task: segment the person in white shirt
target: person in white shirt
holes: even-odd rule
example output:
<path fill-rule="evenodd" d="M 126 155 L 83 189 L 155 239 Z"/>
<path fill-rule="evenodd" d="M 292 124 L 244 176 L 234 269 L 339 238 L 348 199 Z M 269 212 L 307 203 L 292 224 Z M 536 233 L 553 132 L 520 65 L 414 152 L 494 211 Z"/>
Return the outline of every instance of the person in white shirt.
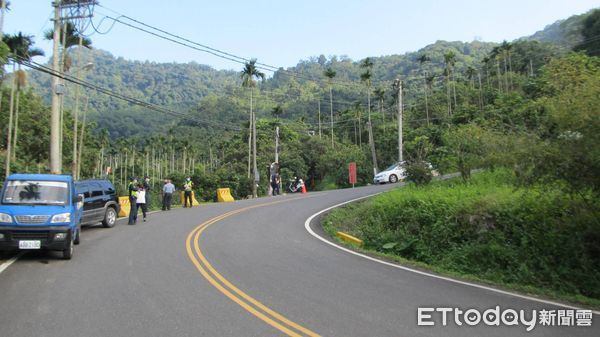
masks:
<path fill-rule="evenodd" d="M 146 222 L 147 207 L 146 198 L 146 191 L 141 183 L 140 185 L 139 183 L 137 194 L 137 199 L 136 203 L 137 205 L 137 209 L 141 208 L 143 216 L 143 221 Z M 137 219 L 137 215 L 136 213 L 136 217 Z"/>

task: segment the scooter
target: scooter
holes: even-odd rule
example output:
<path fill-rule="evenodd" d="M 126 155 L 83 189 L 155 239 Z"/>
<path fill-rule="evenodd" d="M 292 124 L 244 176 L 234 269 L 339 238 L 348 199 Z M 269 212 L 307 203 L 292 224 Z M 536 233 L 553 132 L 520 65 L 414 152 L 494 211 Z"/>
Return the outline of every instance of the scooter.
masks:
<path fill-rule="evenodd" d="M 304 183 L 302 179 L 300 178 L 295 178 L 290 180 L 290 183 L 288 187 L 289 192 L 294 193 L 298 193 L 302 191 L 302 187 L 304 186 Z"/>

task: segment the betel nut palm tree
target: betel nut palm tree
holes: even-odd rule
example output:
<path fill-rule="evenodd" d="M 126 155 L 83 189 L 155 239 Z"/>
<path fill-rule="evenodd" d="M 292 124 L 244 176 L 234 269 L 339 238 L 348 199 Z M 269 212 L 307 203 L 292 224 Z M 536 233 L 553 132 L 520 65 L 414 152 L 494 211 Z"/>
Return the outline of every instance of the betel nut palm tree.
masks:
<path fill-rule="evenodd" d="M 255 79 L 265 80 L 265 74 L 260 71 L 256 65 L 256 59 L 251 59 L 250 61 L 246 62 L 240 76 L 242 80 L 242 86 L 250 90 L 250 124 L 252 144 L 253 178 L 253 184 L 252 189 L 253 197 L 257 198 L 257 184 L 259 180 L 259 176 L 257 168 L 256 157 L 256 118 L 253 109 L 253 89 L 256 85 Z"/>
<path fill-rule="evenodd" d="M 332 87 L 333 79 L 336 75 L 337 73 L 330 67 L 329 67 L 324 71 L 324 75 L 328 78 L 329 89 L 330 95 L 330 119 L 331 135 L 331 139 L 332 149 L 334 146 L 334 137 L 333 116 L 333 110 L 332 91 Z"/>
<path fill-rule="evenodd" d="M 371 153 L 373 165 L 373 172 L 375 175 L 378 171 L 378 168 L 373 133 L 371 115 L 371 104 L 370 100 L 372 81 L 371 82 L 372 75 L 372 71 L 373 63 L 370 58 L 367 57 L 361 62 L 360 67 L 366 70 L 361 75 L 361 80 L 365 83 L 367 90 L 367 99 L 368 121 L 368 130 L 369 142 Z"/>
<path fill-rule="evenodd" d="M 9 115 L 9 123 L 7 141 L 6 174 L 10 174 L 10 163 L 16 159 L 16 148 L 18 133 L 18 121 L 19 101 L 21 89 L 26 84 L 26 74 L 21 69 L 21 63 L 30 61 L 32 57 L 45 55 L 41 49 L 33 47 L 33 36 L 24 35 L 20 32 L 17 34 L 4 36 L 3 40 L 10 50 L 10 57 L 13 63 L 13 79 L 11 93 Z M 15 88 L 17 92 L 16 101 L 16 114 L 14 107 L 14 98 Z M 13 114 L 14 116 L 14 139 L 13 136 Z M 18 70 L 15 68 L 18 63 Z"/>

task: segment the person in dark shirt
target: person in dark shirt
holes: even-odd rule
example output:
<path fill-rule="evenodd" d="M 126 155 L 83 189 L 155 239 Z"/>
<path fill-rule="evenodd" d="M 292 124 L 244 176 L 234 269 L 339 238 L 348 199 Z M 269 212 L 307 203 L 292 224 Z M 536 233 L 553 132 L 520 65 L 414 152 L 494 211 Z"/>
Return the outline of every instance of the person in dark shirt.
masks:
<path fill-rule="evenodd" d="M 135 225 L 137 220 L 137 199 L 138 183 L 137 178 L 131 176 L 130 181 L 128 187 L 128 192 L 130 207 L 129 219 L 128 224 L 131 225 Z"/>

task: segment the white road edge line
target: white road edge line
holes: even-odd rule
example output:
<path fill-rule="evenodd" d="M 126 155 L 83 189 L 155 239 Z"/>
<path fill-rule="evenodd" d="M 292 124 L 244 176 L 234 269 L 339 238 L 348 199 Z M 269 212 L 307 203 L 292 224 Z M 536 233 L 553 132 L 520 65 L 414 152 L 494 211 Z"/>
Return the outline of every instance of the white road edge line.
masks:
<path fill-rule="evenodd" d="M 381 193 L 377 193 L 357 198 L 341 203 L 335 205 L 322 210 L 310 216 L 305 222 L 305 229 L 313 236 L 329 245 L 346 252 L 366 259 L 375 262 L 406 271 L 418 274 L 425 276 L 443 280 L 471 287 L 482 289 L 493 292 L 532 301 L 570 309 L 581 310 L 590 310 L 583 308 L 569 305 L 557 302 L 536 298 L 490 287 L 464 281 L 458 280 L 448 277 L 441 276 L 392 263 L 371 257 L 367 255 L 348 249 L 330 241 L 320 236 L 313 231 L 310 225 L 313 219 L 322 214 L 330 210 L 353 202 L 372 197 Z M 594 315 L 600 315 L 600 311 L 591 310 Z"/>
<path fill-rule="evenodd" d="M 25 251 L 21 251 L 10 259 L 6 261 L 0 265 L 0 274 L 11 265 L 19 259 L 17 258 L 19 258 L 26 253 Z"/>

